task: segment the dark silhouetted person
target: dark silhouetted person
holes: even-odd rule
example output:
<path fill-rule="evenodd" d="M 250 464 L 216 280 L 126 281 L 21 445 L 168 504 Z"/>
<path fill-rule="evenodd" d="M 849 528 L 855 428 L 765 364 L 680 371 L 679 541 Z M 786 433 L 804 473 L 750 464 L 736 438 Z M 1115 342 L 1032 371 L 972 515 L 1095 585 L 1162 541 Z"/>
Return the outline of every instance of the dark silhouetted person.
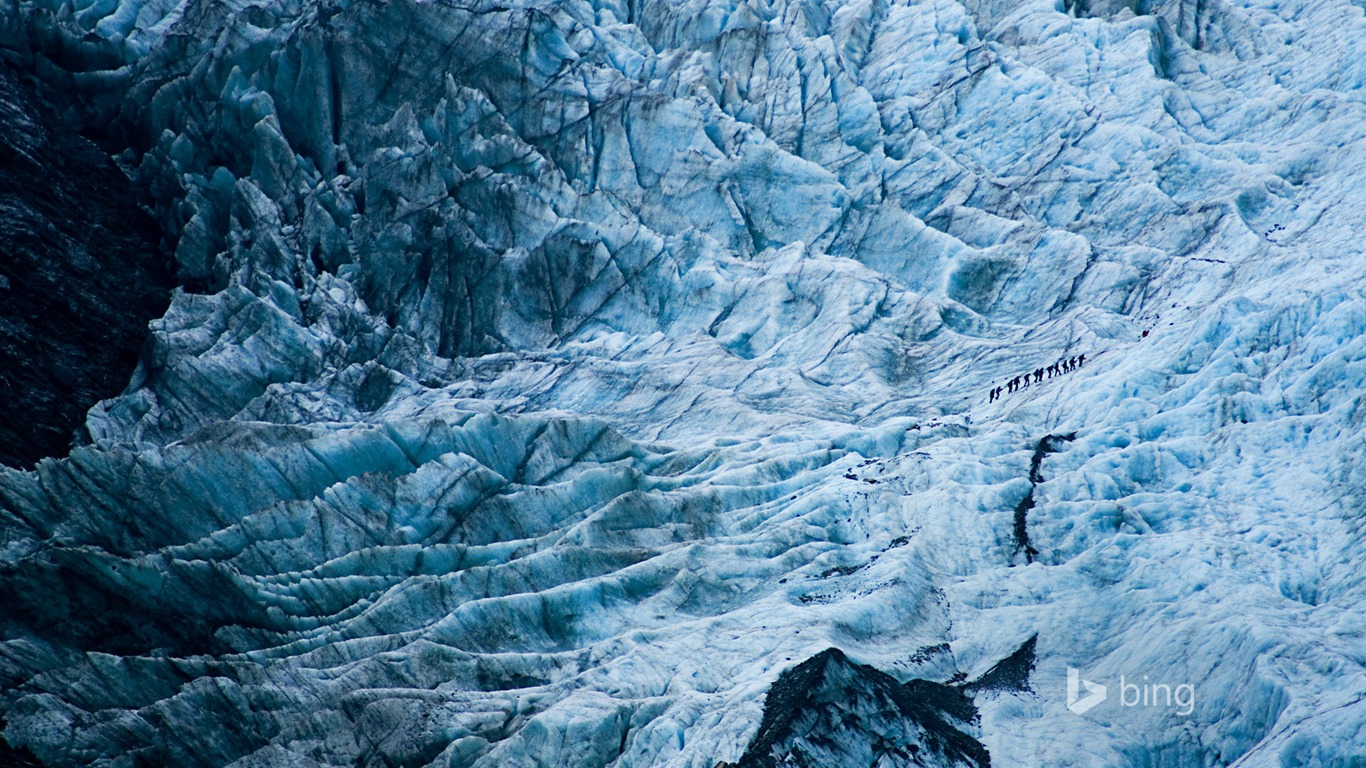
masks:
<path fill-rule="evenodd" d="M 1085 359 L 1085 354 L 1080 354 L 1077 359 L 1077 367 L 1081 367 L 1084 363 Z"/>

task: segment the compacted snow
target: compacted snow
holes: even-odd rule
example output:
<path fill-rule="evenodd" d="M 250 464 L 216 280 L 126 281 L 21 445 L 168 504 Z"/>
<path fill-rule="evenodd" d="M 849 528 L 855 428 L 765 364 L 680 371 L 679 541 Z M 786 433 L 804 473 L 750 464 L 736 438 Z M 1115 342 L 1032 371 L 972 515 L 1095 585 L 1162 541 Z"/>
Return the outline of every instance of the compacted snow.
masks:
<path fill-rule="evenodd" d="M 45 765 L 446 766 L 984 765 L 1011 766 L 1352 766 L 1366 760 L 1366 182 L 1366 17 L 1350 0 L 762 0 L 366 1 L 24 0 L 0 8 L 0 59 L 32 76 L 73 124 L 98 134 L 144 189 L 173 249 L 181 283 L 126 391 L 89 411 L 82 446 L 29 472 L 0 470 L 0 698 L 6 742 Z M 1069 673 L 1108 692 L 1098 701 L 1069 696 Z M 1028 370 L 1030 386 L 988 396 Z"/>

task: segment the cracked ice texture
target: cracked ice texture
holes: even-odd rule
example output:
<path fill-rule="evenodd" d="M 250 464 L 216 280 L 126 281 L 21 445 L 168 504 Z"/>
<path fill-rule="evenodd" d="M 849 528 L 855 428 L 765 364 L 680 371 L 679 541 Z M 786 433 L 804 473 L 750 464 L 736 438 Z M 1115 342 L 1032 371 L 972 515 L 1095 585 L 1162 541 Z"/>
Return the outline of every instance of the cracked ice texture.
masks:
<path fill-rule="evenodd" d="M 118 149 L 174 245 L 181 285 L 127 391 L 89 412 L 90 445 L 32 471 L 0 474 L 4 737 L 49 764 L 706 766 L 740 757 L 760 724 L 764 694 L 782 671 L 830 647 L 900 679 L 976 678 L 1037 634 L 1033 691 L 980 693 L 977 735 L 999 765 L 1344 765 L 1366 751 L 1361 403 L 1366 351 L 1361 249 L 1366 21 L 1353 2 L 816 2 L 220 3 L 192 2 L 18 3 L 0 10 L 4 58 L 44 82 L 71 120 Z M 1068 665 L 1094 678 L 1194 683 L 1194 713 L 1108 704 L 1079 717 L 1064 707 Z M 985 389 L 1025 370 L 1085 352 L 1085 368 L 987 405 Z M 1032 492 L 1027 528 L 1034 564 L 1016 548 L 1015 507 Z M 1076 432 L 1072 442 L 1028 471 L 1042 437 Z"/>

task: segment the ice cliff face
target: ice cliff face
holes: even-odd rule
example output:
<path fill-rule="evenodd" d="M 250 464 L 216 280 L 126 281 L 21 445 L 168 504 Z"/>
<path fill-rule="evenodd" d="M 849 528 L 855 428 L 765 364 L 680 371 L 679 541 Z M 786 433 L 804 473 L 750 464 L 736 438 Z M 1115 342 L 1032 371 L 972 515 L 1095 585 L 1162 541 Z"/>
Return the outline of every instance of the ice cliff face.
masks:
<path fill-rule="evenodd" d="M 88 444 L 32 470 L 0 472 L 0 691 L 8 745 L 41 765 L 444 766 L 984 765 L 1341 766 L 1366 758 L 1366 472 L 1361 469 L 1366 316 L 1360 234 L 1366 227 L 1366 19 L 1348 0 L 783 2 L 224 2 L 152 0 L 74 4 L 27 1 L 0 8 L 0 55 L 130 171 L 173 249 L 179 285 L 126 390 L 87 413 Z M 989 401 L 988 389 L 1080 353 L 1086 364 Z M 1130 686 L 1191 686 L 1191 705 L 1130 702 Z M 1110 690 L 1092 709 L 1068 695 L 1069 668 Z"/>
<path fill-rule="evenodd" d="M 140 196 L 126 177 L 98 148 L 43 112 L 27 89 L 0 65 L 0 250 L 0 399 L 5 413 L 0 422 L 0 464 L 30 467 L 43 456 L 64 455 L 91 405 L 124 390 L 147 334 L 146 323 L 166 311 L 172 278 L 158 246 L 158 227 L 136 203 Z"/>

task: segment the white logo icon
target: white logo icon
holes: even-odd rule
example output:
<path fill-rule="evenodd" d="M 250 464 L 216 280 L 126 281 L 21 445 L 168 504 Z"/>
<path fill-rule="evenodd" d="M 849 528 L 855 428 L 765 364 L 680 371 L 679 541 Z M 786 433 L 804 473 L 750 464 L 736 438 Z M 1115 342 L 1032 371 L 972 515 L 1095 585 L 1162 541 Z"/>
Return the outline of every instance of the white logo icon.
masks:
<path fill-rule="evenodd" d="M 1106 686 L 1083 679 L 1077 669 L 1068 667 L 1067 696 L 1067 706 L 1073 712 L 1080 715 L 1090 710 L 1104 701 L 1107 695 Z M 1083 698 L 1079 696 L 1082 686 L 1087 692 Z"/>

